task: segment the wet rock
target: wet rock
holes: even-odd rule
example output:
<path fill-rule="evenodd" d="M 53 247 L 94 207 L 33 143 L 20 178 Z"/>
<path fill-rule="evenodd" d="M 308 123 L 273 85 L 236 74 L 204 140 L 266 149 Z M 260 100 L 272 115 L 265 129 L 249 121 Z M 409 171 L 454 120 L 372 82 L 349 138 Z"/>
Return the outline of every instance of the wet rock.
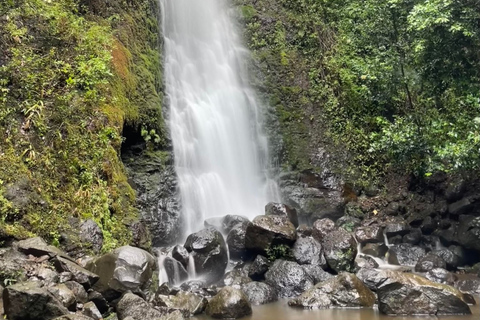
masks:
<path fill-rule="evenodd" d="M 378 268 L 379 266 L 378 262 L 370 256 L 366 255 L 357 255 L 357 256 L 355 259 L 355 269 L 358 270 L 362 269 L 363 268 L 370 268 L 368 269 Z"/>
<path fill-rule="evenodd" d="M 313 229 L 307 225 L 305 224 L 301 224 L 297 229 L 297 236 L 300 237 L 308 237 L 313 235 Z"/>
<path fill-rule="evenodd" d="M 269 260 L 265 257 L 261 255 L 257 255 L 255 259 L 248 269 L 248 276 L 252 279 L 256 281 L 261 280 L 263 280 L 265 274 L 268 270 L 271 264 Z"/>
<path fill-rule="evenodd" d="M 243 285 L 241 290 L 247 295 L 248 299 L 252 305 L 260 305 L 270 303 L 276 301 L 278 298 L 275 289 L 267 284 L 262 282 L 250 282 Z"/>
<path fill-rule="evenodd" d="M 407 243 L 412 245 L 416 245 L 421 241 L 422 235 L 421 231 L 418 229 L 412 229 L 409 233 L 403 236 L 403 243 Z"/>
<path fill-rule="evenodd" d="M 417 246 L 413 246 L 409 244 L 397 244 L 399 245 L 394 245 L 390 247 L 387 254 L 389 255 L 388 259 L 389 263 L 398 264 L 404 266 L 415 266 L 420 258 L 424 257 L 426 253 L 424 249 Z M 399 263 L 393 263 L 397 261 Z"/>
<path fill-rule="evenodd" d="M 76 302 L 76 298 L 74 293 L 64 284 L 58 284 L 54 286 L 46 289 L 59 301 L 68 309 L 72 311 L 75 311 Z"/>
<path fill-rule="evenodd" d="M 202 291 L 203 288 L 207 287 L 207 283 L 205 281 L 201 280 L 191 280 L 184 282 L 180 287 L 181 290 L 191 292 L 197 292 Z"/>
<path fill-rule="evenodd" d="M 183 267 L 182 263 L 175 259 L 171 257 L 167 256 L 163 262 L 163 267 L 165 270 L 167 274 L 168 278 L 168 282 L 172 285 L 178 285 L 182 283 L 188 279 L 188 273 L 184 266 Z"/>
<path fill-rule="evenodd" d="M 294 226 L 297 227 L 299 226 L 298 218 L 297 213 L 295 209 L 285 204 L 270 202 L 265 207 L 265 215 L 274 215 L 287 217 Z"/>
<path fill-rule="evenodd" d="M 440 268 L 445 269 L 446 267 L 446 263 L 442 258 L 437 255 L 433 253 L 428 253 L 428 254 L 420 258 L 416 265 L 415 266 L 415 271 L 420 272 L 427 272 L 435 268 Z"/>
<path fill-rule="evenodd" d="M 102 315 L 96 306 L 93 302 L 86 302 L 88 303 L 84 304 L 83 310 L 83 314 L 95 320 L 99 320 L 103 319 Z"/>
<path fill-rule="evenodd" d="M 224 224 L 223 224 L 225 217 L 223 216 L 219 217 L 214 217 L 208 218 L 204 220 L 204 227 L 207 228 L 213 228 L 222 233 L 224 233 Z"/>
<path fill-rule="evenodd" d="M 377 292 L 378 296 L 378 307 L 380 312 L 389 315 L 438 315 L 461 314 L 471 314 L 470 308 L 463 300 L 463 294 L 459 291 L 449 286 L 432 282 L 418 275 L 396 271 L 384 270 L 387 280 L 379 285 Z"/>
<path fill-rule="evenodd" d="M 95 253 L 99 253 L 102 248 L 103 244 L 103 232 L 94 220 L 88 219 L 80 225 L 80 231 L 79 235 L 81 240 L 89 244 Z"/>
<path fill-rule="evenodd" d="M 325 281 L 326 280 L 333 277 L 334 276 L 327 272 L 320 266 L 318 265 L 302 265 L 302 267 L 306 273 L 310 276 L 313 281 L 314 284 Z"/>
<path fill-rule="evenodd" d="M 87 293 L 82 285 L 76 282 L 72 281 L 69 281 L 57 286 L 64 286 L 70 290 L 73 294 L 76 301 L 80 303 L 84 303 L 88 301 L 88 297 Z"/>
<path fill-rule="evenodd" d="M 196 272 L 198 276 L 202 276 L 209 282 L 214 282 L 220 280 L 224 274 L 228 261 L 228 253 L 224 239 L 221 233 L 213 228 L 210 227 L 188 236 L 184 246 L 188 251 L 192 253 L 194 259 Z"/>
<path fill-rule="evenodd" d="M 337 229 L 325 235 L 322 242 L 325 257 L 330 268 L 337 272 L 346 271 L 354 270 L 354 262 L 357 252 L 357 248 L 355 240 L 348 232 L 343 229 Z"/>
<path fill-rule="evenodd" d="M 309 289 L 304 293 L 288 302 L 289 306 L 313 309 L 324 309 L 334 307 L 352 307 L 356 308 L 361 307 L 373 307 L 376 299 L 375 294 L 358 279 L 355 275 L 347 273 L 342 273 L 337 276 L 320 283 Z"/>
<path fill-rule="evenodd" d="M 53 246 L 47 244 L 43 239 L 39 237 L 31 238 L 24 240 L 19 241 L 14 247 L 19 251 L 27 255 L 32 255 L 35 257 L 41 257 L 47 255 L 50 257 L 54 257 L 59 256 L 71 260 L 71 259 L 66 253 L 59 249 Z"/>
<path fill-rule="evenodd" d="M 294 243 L 296 239 L 296 230 L 294 226 L 286 217 L 273 215 L 271 216 L 264 216 L 257 216 L 247 228 L 246 231 L 245 245 L 246 249 L 256 253 L 265 254 L 267 249 L 272 247 L 272 245 L 283 244 L 290 245 Z"/>
<path fill-rule="evenodd" d="M 472 278 L 468 279 L 461 279 L 455 282 L 454 286 L 459 290 L 464 293 L 468 293 L 474 295 L 478 295 L 480 292 L 480 279 L 478 278 Z"/>
<path fill-rule="evenodd" d="M 72 279 L 77 282 L 83 285 L 87 289 L 91 287 L 99 280 L 99 276 L 95 273 L 91 272 L 75 263 L 61 257 L 56 257 L 53 261 L 55 267 L 58 272 L 68 272 L 72 274 Z"/>
<path fill-rule="evenodd" d="M 440 268 L 435 268 L 427 272 L 426 277 L 429 280 L 435 282 L 444 284 L 453 285 L 456 279 L 456 276 L 448 271 L 444 269 Z"/>
<path fill-rule="evenodd" d="M 119 320 L 123 320 L 128 317 L 131 317 L 135 320 L 158 319 L 162 319 L 164 314 L 150 306 L 147 302 L 140 297 L 132 293 L 126 293 L 122 297 L 117 304 L 116 309 Z"/>
<path fill-rule="evenodd" d="M 361 221 L 359 218 L 348 216 L 343 216 L 336 221 L 336 225 L 339 227 L 344 229 L 349 232 L 353 232 L 355 229 L 361 225 Z"/>
<path fill-rule="evenodd" d="M 379 258 L 384 258 L 387 252 L 388 252 L 388 248 L 385 244 L 375 243 L 367 243 L 366 245 L 362 246 L 362 252 L 366 255 L 368 255 Z"/>
<path fill-rule="evenodd" d="M 358 242 L 363 244 L 366 243 L 384 243 L 383 228 L 379 226 L 364 226 L 362 227 L 358 227 L 355 231 L 355 236 Z"/>
<path fill-rule="evenodd" d="M 313 225 L 312 230 L 313 228 L 313 236 L 317 241 L 322 242 L 325 236 L 336 229 L 335 223 L 330 219 L 326 218 L 323 219 L 317 220 L 316 220 Z"/>
<path fill-rule="evenodd" d="M 432 253 L 434 254 L 441 258 L 446 263 L 446 268 L 452 270 L 454 270 L 463 263 L 462 259 L 457 255 L 453 252 L 447 248 L 441 248 L 443 249 L 436 250 Z"/>
<path fill-rule="evenodd" d="M 236 226 L 240 224 L 246 224 L 250 223 L 250 220 L 246 217 L 238 215 L 226 215 L 223 220 L 222 224 L 223 230 L 224 233 L 227 234 Z"/>
<path fill-rule="evenodd" d="M 276 260 L 265 275 L 266 283 L 273 287 L 276 291 L 279 297 L 283 298 L 296 296 L 313 286 L 313 280 L 300 265 L 295 262 L 280 260 Z"/>
<path fill-rule="evenodd" d="M 310 264 L 319 265 L 323 268 L 326 268 L 327 264 L 323 253 L 323 249 L 321 245 L 318 241 L 311 237 L 302 237 L 297 239 L 293 248 L 293 255 L 298 264 Z"/>
<path fill-rule="evenodd" d="M 93 289 L 104 295 L 108 300 L 117 298 L 122 293 L 127 291 L 138 292 L 147 287 L 152 276 L 155 266 L 155 258 L 147 252 L 141 249 L 129 246 L 124 246 L 106 254 L 91 262 L 87 267 L 91 271 L 98 274 L 99 278 Z"/>
<path fill-rule="evenodd" d="M 448 212 L 453 215 L 457 215 L 469 214 L 470 209 L 473 207 L 471 200 L 468 198 L 464 198 L 454 203 L 453 203 L 448 206 Z"/>
<path fill-rule="evenodd" d="M 27 320 L 48 319 L 52 319 L 60 316 L 69 314 L 68 309 L 50 293 L 44 288 L 39 287 L 40 284 L 35 282 L 25 282 L 5 287 L 3 294 L 3 298 L 5 313 L 10 320 Z"/>
<path fill-rule="evenodd" d="M 221 319 L 235 319 L 243 317 L 252 314 L 252 308 L 247 296 L 241 290 L 235 289 L 231 287 L 224 287 L 210 300 L 206 309 L 206 314 L 211 317 Z"/>
<path fill-rule="evenodd" d="M 186 268 L 188 267 L 189 255 L 188 251 L 182 246 L 181 245 L 177 245 L 173 248 L 172 253 L 172 257 L 178 261 Z"/>
<path fill-rule="evenodd" d="M 248 274 L 246 270 L 242 269 L 233 269 L 225 274 L 223 281 L 224 286 L 229 286 L 233 287 L 237 289 L 240 289 L 242 285 L 248 283 L 252 281 L 252 279 L 248 277 Z"/>
<path fill-rule="evenodd" d="M 385 228 L 385 234 L 389 237 L 397 236 L 398 235 L 403 236 L 409 233 L 410 231 L 410 227 L 406 222 L 402 221 L 391 221 L 393 222 L 389 222 Z"/>
<path fill-rule="evenodd" d="M 186 314 L 190 316 L 196 315 L 201 313 L 204 311 L 207 304 L 207 299 L 200 295 L 190 292 L 179 291 L 176 295 L 164 296 L 160 296 L 160 300 L 157 300 L 157 305 L 171 309 L 176 309 L 181 310 L 182 314 Z"/>
<path fill-rule="evenodd" d="M 237 224 L 231 228 L 230 232 L 229 232 L 226 240 L 231 259 L 239 259 L 246 258 L 247 254 L 245 243 L 246 231 L 248 226 L 251 222 L 243 222 Z"/>

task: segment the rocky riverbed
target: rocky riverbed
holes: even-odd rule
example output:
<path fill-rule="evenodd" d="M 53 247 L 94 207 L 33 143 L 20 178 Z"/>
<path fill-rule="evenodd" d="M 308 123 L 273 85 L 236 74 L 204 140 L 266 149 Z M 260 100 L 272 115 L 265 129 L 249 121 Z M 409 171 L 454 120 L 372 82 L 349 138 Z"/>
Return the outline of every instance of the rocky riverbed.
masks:
<path fill-rule="evenodd" d="M 430 246 L 425 241 L 392 243 L 388 240 L 398 236 L 406 239 L 426 236 L 398 217 L 381 216 L 365 220 L 351 228 L 340 220 L 318 219 L 311 226 L 299 223 L 295 208 L 273 202 L 266 206 L 265 214 L 250 221 L 245 217 L 230 215 L 205 221 L 205 228 L 188 236 L 184 244 L 162 248 L 149 252 L 138 247 L 126 246 L 95 256 L 75 252 L 75 259 L 68 253 L 48 244 L 39 237 L 13 242 L 9 246 L 0 249 L 0 265 L 2 282 L 3 313 L 9 320 L 50 319 L 129 319 L 181 319 L 201 315 L 213 318 L 265 318 L 258 306 L 277 302 L 278 308 L 305 309 L 327 309 L 362 308 L 359 314 L 400 316 L 423 315 L 469 315 L 476 296 L 480 291 L 479 265 L 467 266 L 465 261 L 472 261 L 476 257 L 464 257 L 457 247 Z M 97 242 L 101 237 L 97 234 L 88 241 Z M 291 311 L 294 318 L 298 311 Z"/>

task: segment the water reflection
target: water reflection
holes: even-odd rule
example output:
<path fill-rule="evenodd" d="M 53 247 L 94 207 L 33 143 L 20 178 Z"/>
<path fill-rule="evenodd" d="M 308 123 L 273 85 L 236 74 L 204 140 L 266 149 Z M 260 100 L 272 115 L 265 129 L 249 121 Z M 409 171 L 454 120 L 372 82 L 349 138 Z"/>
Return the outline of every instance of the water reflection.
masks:
<path fill-rule="evenodd" d="M 472 315 L 454 316 L 441 316 L 393 317 L 379 314 L 378 310 L 368 309 L 338 309 L 316 310 L 308 310 L 292 308 L 287 305 L 287 300 L 283 300 L 275 303 L 259 306 L 253 306 L 253 315 L 240 319 L 243 320 L 281 320 L 285 319 L 292 320 L 307 320 L 311 319 L 332 320 L 405 320 L 434 319 L 457 320 L 479 320 L 480 310 L 477 298 L 477 305 L 471 307 Z M 211 319 L 210 317 L 203 315 L 192 319 L 203 320 Z"/>

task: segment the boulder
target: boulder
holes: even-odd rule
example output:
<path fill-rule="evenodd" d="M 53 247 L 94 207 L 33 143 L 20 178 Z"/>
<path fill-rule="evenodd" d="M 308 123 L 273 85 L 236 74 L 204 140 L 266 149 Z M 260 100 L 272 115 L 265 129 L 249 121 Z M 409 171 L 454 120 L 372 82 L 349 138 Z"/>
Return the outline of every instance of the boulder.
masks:
<path fill-rule="evenodd" d="M 155 266 L 155 258 L 149 253 L 141 249 L 129 246 L 123 246 L 94 260 L 87 265 L 87 269 L 99 275 L 99 279 L 95 284 L 93 289 L 99 292 L 109 300 L 118 298 L 122 293 L 127 291 L 138 292 L 146 288 L 150 282 Z"/>
<path fill-rule="evenodd" d="M 75 311 L 76 303 L 76 298 L 74 293 L 64 284 L 57 284 L 57 285 L 50 287 L 47 288 L 48 291 L 68 309 L 72 311 Z"/>
<path fill-rule="evenodd" d="M 40 284 L 36 282 L 25 282 L 6 287 L 3 292 L 3 300 L 5 313 L 9 320 L 24 320 L 53 319 L 60 316 L 69 314 L 68 309 L 45 288 L 40 288 Z"/>
<path fill-rule="evenodd" d="M 243 317 L 252 314 L 252 308 L 247 296 L 241 290 L 235 289 L 231 287 L 224 287 L 209 301 L 206 310 L 206 314 L 211 317 L 221 319 L 235 319 Z"/>
<path fill-rule="evenodd" d="M 326 218 L 317 220 L 313 223 L 312 230 L 312 234 L 315 239 L 320 242 L 322 242 L 325 236 L 332 232 L 336 229 L 335 223 L 330 219 Z"/>
<path fill-rule="evenodd" d="M 454 286 L 460 291 L 463 293 L 467 293 L 469 294 L 476 295 L 480 294 L 480 279 L 476 277 L 471 277 L 473 278 L 465 279 L 461 279 L 455 282 Z"/>
<path fill-rule="evenodd" d="M 270 303 L 275 301 L 278 299 L 277 294 L 274 288 L 267 284 L 262 282 L 250 282 L 242 285 L 242 291 L 247 295 L 248 299 L 252 305 L 260 305 Z"/>
<path fill-rule="evenodd" d="M 198 232 L 189 235 L 184 246 L 192 255 L 195 263 L 195 269 L 197 276 L 204 277 L 207 282 L 215 282 L 221 279 L 224 274 L 228 261 L 228 253 L 224 239 L 221 233 L 212 227 L 208 227 Z"/>
<path fill-rule="evenodd" d="M 175 259 L 171 257 L 167 256 L 163 261 L 163 267 L 166 273 L 168 278 L 168 282 L 172 285 L 178 285 L 182 283 L 188 279 L 188 273 L 184 266 L 183 267 L 182 263 Z"/>
<path fill-rule="evenodd" d="M 72 279 L 77 282 L 83 285 L 87 289 L 91 287 L 99 280 L 99 276 L 95 273 L 91 272 L 75 263 L 61 257 L 57 256 L 53 261 L 55 267 L 58 272 L 68 272 L 72 274 Z"/>
<path fill-rule="evenodd" d="M 101 320 L 103 319 L 102 315 L 96 306 L 93 302 L 86 302 L 88 303 L 84 304 L 83 310 L 83 314 L 95 320 Z"/>
<path fill-rule="evenodd" d="M 265 275 L 266 283 L 273 287 L 276 291 L 279 297 L 284 298 L 293 297 L 298 295 L 313 286 L 313 279 L 305 272 L 304 268 L 295 262 L 280 260 L 276 260 Z"/>
<path fill-rule="evenodd" d="M 248 283 L 252 281 L 252 279 L 248 277 L 248 274 L 246 270 L 242 269 L 233 269 L 225 274 L 223 281 L 224 286 L 229 286 L 233 287 L 237 289 L 240 289 L 242 285 Z"/>
<path fill-rule="evenodd" d="M 420 259 L 425 256 L 426 252 L 423 248 L 417 246 L 413 246 L 409 244 L 404 243 L 402 244 L 394 245 L 390 247 L 387 253 L 389 263 L 398 264 L 404 266 L 415 266 Z"/>
<path fill-rule="evenodd" d="M 473 250 L 480 251 L 480 217 L 466 216 L 462 218 L 462 219 L 459 225 L 457 233 L 457 240 L 459 244 L 463 246 L 467 249 L 471 249 Z"/>
<path fill-rule="evenodd" d="M 356 240 L 360 243 L 364 244 L 365 243 L 383 243 L 384 241 L 383 228 L 377 225 L 372 225 L 374 226 L 367 226 L 359 227 L 355 229 L 355 234 Z"/>
<path fill-rule="evenodd" d="M 89 290 L 88 295 L 88 300 L 94 303 L 100 312 L 103 314 L 107 312 L 109 308 L 109 305 L 105 298 L 98 292 L 93 290 Z"/>
<path fill-rule="evenodd" d="M 448 207 L 448 212 L 453 215 L 459 215 L 468 214 L 471 209 L 473 206 L 471 200 L 467 197 L 460 200 L 450 204 Z"/>
<path fill-rule="evenodd" d="M 456 276 L 450 272 L 444 269 L 440 268 L 434 268 L 426 273 L 426 278 L 431 281 L 444 284 L 453 285 L 456 280 Z"/>
<path fill-rule="evenodd" d="M 403 218 L 402 220 L 398 219 L 398 220 L 389 221 L 384 230 L 385 234 L 389 237 L 397 236 L 398 235 L 403 236 L 409 233 L 410 231 L 410 227 L 407 222 L 403 221 Z"/>
<path fill-rule="evenodd" d="M 259 280 L 263 280 L 265 274 L 268 270 L 271 264 L 269 260 L 265 257 L 261 255 L 257 255 L 255 259 L 252 264 L 248 267 L 248 276 L 252 279 L 257 281 Z"/>
<path fill-rule="evenodd" d="M 378 296 L 378 307 L 380 312 L 389 315 L 397 316 L 400 315 L 448 315 L 471 314 L 469 306 L 464 302 L 463 294 L 456 289 L 447 285 L 435 283 L 418 275 L 388 270 L 382 270 L 383 276 L 387 280 L 379 284 L 377 292 Z"/>
<path fill-rule="evenodd" d="M 336 221 L 336 225 L 340 228 L 342 228 L 349 232 L 353 232 L 355 229 L 361 225 L 361 220 L 358 218 L 350 216 L 343 216 Z"/>
<path fill-rule="evenodd" d="M 204 311 L 207 304 L 207 299 L 201 295 L 190 292 L 180 291 L 176 295 L 162 296 L 157 296 L 155 299 L 157 305 L 161 307 L 166 307 L 170 309 L 176 309 L 181 310 L 182 314 L 186 314 L 190 316 L 196 315 L 201 313 Z"/>
<path fill-rule="evenodd" d="M 402 237 L 403 243 L 407 243 L 413 245 L 417 245 L 421 240 L 422 236 L 422 232 L 418 229 L 413 229 L 407 234 Z"/>
<path fill-rule="evenodd" d="M 66 259 L 73 260 L 66 253 L 59 249 L 53 246 L 47 244 L 43 239 L 39 237 L 34 237 L 36 238 L 31 238 L 17 242 L 14 246 L 18 251 L 23 253 L 27 255 L 32 255 L 35 257 L 41 257 L 47 255 L 52 258 L 58 256 L 62 257 Z"/>
<path fill-rule="evenodd" d="M 296 261 L 300 264 L 306 264 L 319 265 L 323 268 L 327 267 L 327 263 L 323 253 L 323 249 L 320 243 L 312 237 L 299 237 L 293 247 L 293 255 Z"/>
<path fill-rule="evenodd" d="M 325 281 L 326 280 L 333 277 L 333 275 L 327 272 L 319 265 L 302 265 L 302 267 L 306 273 L 310 276 L 313 281 L 314 284 Z"/>
<path fill-rule="evenodd" d="M 285 204 L 270 202 L 265 207 L 265 215 L 274 215 L 287 217 L 290 222 L 296 227 L 298 227 L 299 223 L 297 213 L 295 209 Z"/>
<path fill-rule="evenodd" d="M 233 228 L 239 224 L 246 224 L 250 223 L 250 220 L 246 217 L 238 215 L 226 215 L 223 220 L 222 223 L 223 230 L 224 234 L 228 234 Z"/>
<path fill-rule="evenodd" d="M 76 302 L 81 303 L 86 303 L 88 300 L 88 295 L 84 287 L 80 284 L 76 282 L 72 281 L 68 281 L 63 284 L 64 285 L 74 294 Z"/>
<path fill-rule="evenodd" d="M 11 248 L 0 248 L 0 284 L 5 284 L 6 279 L 14 279 L 18 281 L 23 281 L 27 280 L 27 271 L 34 269 L 35 261 L 29 260 L 26 255 L 15 250 Z"/>
<path fill-rule="evenodd" d="M 247 254 L 245 243 L 246 231 L 248 226 L 250 223 L 249 221 L 247 222 L 238 223 L 231 228 L 227 236 L 226 240 L 231 259 L 241 259 L 246 258 Z"/>
<path fill-rule="evenodd" d="M 157 310 L 152 307 L 144 300 L 140 297 L 132 293 L 126 293 L 119 301 L 116 306 L 116 310 L 119 320 L 123 320 L 128 317 L 132 317 L 134 320 L 159 319 L 163 319 L 163 313 Z"/>
<path fill-rule="evenodd" d="M 269 216 L 262 215 L 264 216 L 257 216 L 248 226 L 246 230 L 245 245 L 246 249 L 256 253 L 265 254 L 267 249 L 271 248 L 273 245 L 282 244 L 290 245 L 294 243 L 296 239 L 296 230 L 293 224 L 284 216 L 277 216 L 273 215 Z"/>
<path fill-rule="evenodd" d="M 334 307 L 346 307 L 353 308 L 366 307 L 370 308 L 374 305 L 376 298 L 375 294 L 358 279 L 355 275 L 348 273 L 342 273 L 337 276 L 320 283 L 309 289 L 304 293 L 288 302 L 289 306 L 313 309 L 324 309 Z"/>
<path fill-rule="evenodd" d="M 54 284 L 59 282 L 59 274 L 55 271 L 50 268 L 46 267 L 39 267 L 37 270 L 37 275 L 36 273 L 37 278 L 38 278 L 43 281 L 45 285 L 54 285 Z"/>
<path fill-rule="evenodd" d="M 415 271 L 420 272 L 427 272 L 435 268 L 440 268 L 445 269 L 446 267 L 446 262 L 440 257 L 434 253 L 428 253 L 428 254 L 420 258 L 416 265 L 415 266 Z"/>
<path fill-rule="evenodd" d="M 172 253 L 172 257 L 178 261 L 186 268 L 188 267 L 189 255 L 188 251 L 182 246 L 181 245 L 177 245 L 173 248 Z"/>
<path fill-rule="evenodd" d="M 354 260 L 357 254 L 357 248 L 355 240 L 348 232 L 343 229 L 337 229 L 326 234 L 323 238 L 322 244 L 324 249 L 324 254 L 330 268 L 337 272 L 346 271 L 353 271 L 354 267 Z"/>
<path fill-rule="evenodd" d="M 380 267 L 379 266 L 379 264 L 373 257 L 366 255 L 360 255 L 359 253 L 355 259 L 355 270 L 359 270 L 363 268 L 367 268 L 371 269 Z"/>
<path fill-rule="evenodd" d="M 103 233 L 101 229 L 95 221 L 89 219 L 85 221 L 80 225 L 80 231 L 79 235 L 81 240 L 86 243 L 90 244 L 93 251 L 97 254 L 101 251 L 103 244 Z"/>

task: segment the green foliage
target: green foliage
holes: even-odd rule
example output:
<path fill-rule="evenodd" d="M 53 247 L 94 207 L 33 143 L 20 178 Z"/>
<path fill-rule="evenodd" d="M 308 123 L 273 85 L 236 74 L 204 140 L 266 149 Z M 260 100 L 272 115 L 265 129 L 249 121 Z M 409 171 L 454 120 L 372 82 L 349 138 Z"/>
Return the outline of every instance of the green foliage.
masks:
<path fill-rule="evenodd" d="M 288 246 L 284 244 L 281 244 L 277 245 L 273 245 L 269 248 L 266 249 L 266 253 L 268 260 L 273 262 L 274 261 L 280 259 L 289 261 L 293 261 L 294 259 L 292 251 L 292 249 Z"/>

